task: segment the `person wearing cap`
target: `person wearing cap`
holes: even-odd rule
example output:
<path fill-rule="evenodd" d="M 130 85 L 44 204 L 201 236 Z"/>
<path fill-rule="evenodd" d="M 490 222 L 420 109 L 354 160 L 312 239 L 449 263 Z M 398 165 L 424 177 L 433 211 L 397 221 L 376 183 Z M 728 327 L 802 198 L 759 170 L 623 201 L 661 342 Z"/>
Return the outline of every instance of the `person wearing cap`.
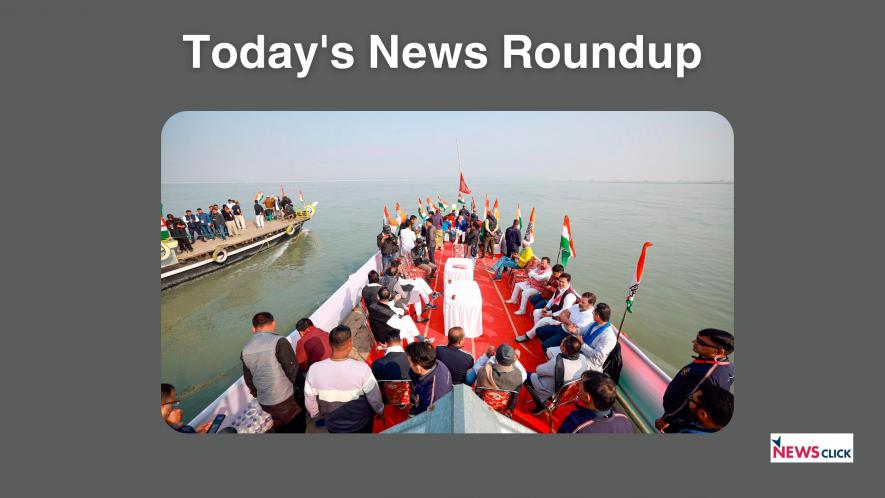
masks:
<path fill-rule="evenodd" d="M 478 388 L 498 389 L 508 391 L 519 391 L 526 377 L 524 367 L 518 362 L 519 354 L 510 344 L 502 344 L 496 349 L 490 345 L 485 354 L 481 356 L 473 370 L 476 376 L 474 385 Z"/>
<path fill-rule="evenodd" d="M 466 384 L 467 372 L 471 370 L 474 365 L 474 358 L 467 352 L 463 348 L 465 337 L 464 328 L 455 326 L 449 329 L 447 334 L 448 344 L 437 346 L 436 351 L 438 360 L 445 364 L 450 372 L 453 384 Z"/>
<path fill-rule="evenodd" d="M 614 412 L 613 407 L 616 396 L 616 384 L 609 376 L 602 372 L 588 371 L 583 373 L 579 382 L 578 401 L 576 409 L 569 414 L 558 429 L 557 433 L 634 433 L 633 425 L 627 416 L 622 413 Z"/>
<path fill-rule="evenodd" d="M 417 237 L 414 242 L 411 252 L 412 261 L 415 266 L 425 271 L 427 281 L 435 278 L 437 267 L 437 265 L 431 262 L 429 258 L 429 252 L 423 237 Z"/>
<path fill-rule="evenodd" d="M 406 349 L 410 366 L 409 376 L 413 386 L 413 392 L 417 400 L 411 411 L 416 415 L 424 412 L 431 405 L 448 393 L 452 391 L 453 387 L 451 375 L 446 365 L 437 359 L 436 351 L 430 342 L 421 341 L 409 343 Z"/>
<path fill-rule="evenodd" d="M 399 247 L 395 237 L 390 226 L 385 223 L 382 229 L 382 232 L 377 235 L 377 245 L 381 252 L 382 258 L 382 271 L 387 270 L 391 263 L 398 255 Z"/>
<path fill-rule="evenodd" d="M 734 406 L 734 397 L 731 392 L 712 384 L 702 384 L 689 400 L 689 406 L 693 419 L 690 425 L 680 430 L 681 433 L 698 433 L 703 434 L 717 432 L 726 426 L 732 418 Z"/>
<path fill-rule="evenodd" d="M 693 350 L 696 355 L 693 361 L 678 372 L 668 386 L 663 397 L 664 415 L 655 422 L 656 428 L 667 433 L 678 432 L 692 424 L 692 416 L 690 407 L 692 395 L 704 384 L 712 384 L 729 391 L 734 381 L 734 369 L 728 357 L 734 350 L 734 337 L 730 332 L 709 328 L 701 330 L 692 342 Z"/>

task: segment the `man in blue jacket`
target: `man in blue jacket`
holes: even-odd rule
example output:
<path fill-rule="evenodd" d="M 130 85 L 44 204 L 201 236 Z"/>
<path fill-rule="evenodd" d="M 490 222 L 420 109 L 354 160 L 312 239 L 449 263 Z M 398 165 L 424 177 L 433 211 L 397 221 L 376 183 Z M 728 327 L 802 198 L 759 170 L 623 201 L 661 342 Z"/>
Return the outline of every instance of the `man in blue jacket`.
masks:
<path fill-rule="evenodd" d="M 198 208 L 196 216 L 201 221 L 200 227 L 201 235 L 210 239 L 214 239 L 215 237 L 214 225 L 211 218 L 209 214 L 204 212 L 202 208 Z"/>
<path fill-rule="evenodd" d="M 446 365 L 438 361 L 436 351 L 430 342 L 411 342 L 406 349 L 410 366 L 409 376 L 413 386 L 413 393 L 417 399 L 412 411 L 415 415 L 425 412 L 428 407 L 453 389 L 451 374 Z"/>
<path fill-rule="evenodd" d="M 716 329 L 704 329 L 699 332 L 696 339 L 692 341 L 693 351 L 697 354 L 692 362 L 679 371 L 667 387 L 663 399 L 664 415 L 655 422 L 656 429 L 667 433 L 678 432 L 690 425 L 693 419 L 689 404 L 694 393 L 704 384 L 712 384 L 729 391 L 734 381 L 734 370 L 728 357 L 734 350 L 734 336 L 728 332 Z"/>

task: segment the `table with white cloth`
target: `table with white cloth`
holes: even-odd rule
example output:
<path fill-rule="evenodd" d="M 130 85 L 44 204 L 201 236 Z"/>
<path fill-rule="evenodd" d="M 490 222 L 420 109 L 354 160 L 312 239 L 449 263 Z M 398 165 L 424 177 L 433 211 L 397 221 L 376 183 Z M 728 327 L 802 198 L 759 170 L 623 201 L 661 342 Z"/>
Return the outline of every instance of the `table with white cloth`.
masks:
<path fill-rule="evenodd" d="M 466 338 L 475 338 L 483 335 L 482 312 L 482 296 L 478 284 L 472 280 L 454 281 L 446 286 L 444 300 L 444 320 L 445 334 L 451 327 L 458 326 L 463 327 Z"/>
<path fill-rule="evenodd" d="M 444 284 L 447 288 L 449 282 L 462 281 L 468 280 L 472 281 L 474 276 L 474 264 L 472 258 L 447 258 L 444 271 Z"/>

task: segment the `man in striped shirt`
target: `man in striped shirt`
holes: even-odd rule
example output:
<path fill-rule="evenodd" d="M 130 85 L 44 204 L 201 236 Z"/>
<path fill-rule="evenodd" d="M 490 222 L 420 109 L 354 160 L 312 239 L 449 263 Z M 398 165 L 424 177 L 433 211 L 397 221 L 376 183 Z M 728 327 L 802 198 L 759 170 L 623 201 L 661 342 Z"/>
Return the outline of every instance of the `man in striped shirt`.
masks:
<path fill-rule="evenodd" d="M 306 407 L 312 418 L 324 417 L 327 429 L 331 433 L 372 433 L 373 418 L 376 413 L 380 415 L 383 411 L 383 403 L 380 390 L 369 366 L 364 362 L 354 360 L 348 357 L 352 347 L 352 334 L 349 327 L 341 325 L 329 332 L 329 342 L 331 349 L 331 358 L 312 364 L 308 372 L 304 390 Z"/>

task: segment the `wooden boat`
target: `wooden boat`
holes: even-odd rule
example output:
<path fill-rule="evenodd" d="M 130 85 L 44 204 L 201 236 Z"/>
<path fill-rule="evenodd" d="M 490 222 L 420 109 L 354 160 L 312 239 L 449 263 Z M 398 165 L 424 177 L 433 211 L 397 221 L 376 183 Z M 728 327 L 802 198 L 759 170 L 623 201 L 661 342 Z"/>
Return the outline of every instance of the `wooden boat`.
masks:
<path fill-rule="evenodd" d="M 525 393 L 521 394 L 515 408 L 506 419 L 479 400 L 473 390 L 466 386 L 457 387 L 454 391 L 436 402 L 447 407 L 431 416 L 426 413 L 390 427 L 379 417 L 375 424 L 375 432 L 483 432 L 500 433 L 553 431 L 574 407 L 574 403 L 567 403 L 539 416 L 533 415 Z M 519 344 L 513 339 L 532 326 L 531 312 L 520 316 L 513 315 L 515 307 L 504 303 L 512 288 L 507 280 L 492 281 L 486 269 L 493 264 L 494 258 L 478 259 L 473 278 L 479 285 L 483 300 L 482 312 L 483 336 L 466 341 L 465 349 L 475 357 L 483 353 L 489 345 L 509 343 L 521 351 L 520 361 L 530 373 L 546 359 L 537 340 Z M 642 352 L 626 333 L 621 333 L 620 341 L 623 364 L 616 408 L 629 416 L 638 432 L 655 432 L 654 420 L 663 414 L 662 397 L 670 378 Z M 316 326 L 327 331 L 344 322 L 354 331 L 354 356 L 369 362 L 379 355 L 361 308 L 361 290 L 366 284 L 369 271 L 381 269 L 381 255 L 376 253 L 352 273 L 346 281 L 309 317 Z M 232 424 L 248 407 L 253 398 L 241 377 L 190 422 L 193 427 L 212 419 L 218 413 L 228 414 L 222 427 Z M 446 343 L 442 306 L 425 314 L 430 320 L 417 326 L 425 337 L 434 338 L 437 345 Z M 446 259 L 454 255 L 455 247 L 447 242 L 436 252 L 436 261 L 440 268 L 430 286 L 436 291 L 444 291 L 443 270 Z M 478 409 L 486 420 L 482 423 L 458 423 L 458 421 L 474 420 Z M 288 337 L 294 346 L 299 339 L 298 331 L 293 331 Z M 440 420 L 440 413 L 447 413 L 451 420 Z"/>
<path fill-rule="evenodd" d="M 194 243 L 194 252 L 182 253 L 173 239 L 161 240 L 161 291 L 201 276 L 230 266 L 264 250 L 296 237 L 301 231 L 304 223 L 312 218 L 315 213 L 317 202 L 303 206 L 293 218 L 268 220 L 261 229 L 254 225 L 253 221 L 249 220 L 239 236 L 229 237 L 226 241 L 219 238 Z"/>

